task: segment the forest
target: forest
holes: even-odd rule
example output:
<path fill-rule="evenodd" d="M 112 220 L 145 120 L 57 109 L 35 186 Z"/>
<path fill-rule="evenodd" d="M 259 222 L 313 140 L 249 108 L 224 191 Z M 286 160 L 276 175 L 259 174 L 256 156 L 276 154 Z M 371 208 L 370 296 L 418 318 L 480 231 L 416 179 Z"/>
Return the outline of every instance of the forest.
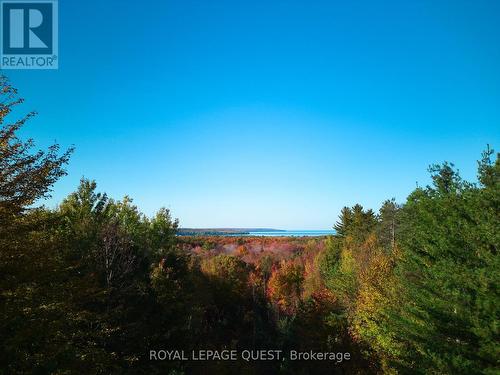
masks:
<path fill-rule="evenodd" d="M 429 166 L 432 184 L 415 188 L 402 203 L 388 198 L 376 212 L 357 204 L 331 213 L 336 235 L 310 238 L 265 237 L 176 236 L 179 223 L 168 209 L 160 208 L 152 218 L 144 215 L 129 196 L 115 199 L 100 191 L 94 180 L 82 178 L 79 186 L 52 210 L 43 205 L 55 182 L 64 176 L 74 149 L 63 150 L 58 144 L 38 151 L 33 140 L 22 140 L 18 133 L 34 113 L 18 119 L 10 119 L 22 100 L 6 78 L 1 79 L 0 113 L 0 374 L 489 374 L 500 373 L 499 316 L 500 158 L 488 145 L 479 157 L 476 182 L 463 180 L 451 162 Z M 150 360 L 150 350 L 269 350 L 349 353 L 349 359 L 341 361 L 243 361 Z"/>

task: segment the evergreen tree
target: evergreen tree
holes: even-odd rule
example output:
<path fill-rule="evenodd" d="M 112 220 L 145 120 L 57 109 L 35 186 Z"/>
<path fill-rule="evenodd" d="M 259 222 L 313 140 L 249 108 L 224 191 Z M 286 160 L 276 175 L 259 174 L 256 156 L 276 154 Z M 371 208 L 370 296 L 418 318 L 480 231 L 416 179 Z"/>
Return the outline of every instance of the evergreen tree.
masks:
<path fill-rule="evenodd" d="M 336 232 L 336 236 L 340 237 L 344 237 L 346 236 L 351 225 L 353 220 L 353 216 L 352 212 L 350 208 L 346 206 L 342 208 L 341 213 L 337 222 L 334 226 L 334 228 Z"/>
<path fill-rule="evenodd" d="M 396 203 L 394 197 L 393 199 L 384 201 L 379 211 L 377 229 L 377 233 L 379 241 L 383 247 L 390 250 L 394 249 L 396 244 L 397 234 L 399 228 L 400 218 L 400 211 L 401 207 Z"/>
<path fill-rule="evenodd" d="M 497 254 L 500 241 L 500 164 L 498 158 L 494 164 L 489 158 L 494 153 L 490 150 L 484 154 L 479 166 L 479 186 L 462 181 L 458 173 L 448 163 L 431 167 L 433 186 L 423 189 L 419 188 L 410 195 L 402 211 L 401 246 L 404 257 L 397 267 L 398 282 L 401 287 L 399 304 L 394 303 L 389 306 L 387 314 L 389 318 L 385 331 L 396 340 L 396 346 L 402 348 L 392 363 L 404 373 L 445 373 L 464 374 L 495 373 L 498 369 L 498 319 L 500 315 L 500 298 L 497 286 L 500 278 L 500 259 Z"/>

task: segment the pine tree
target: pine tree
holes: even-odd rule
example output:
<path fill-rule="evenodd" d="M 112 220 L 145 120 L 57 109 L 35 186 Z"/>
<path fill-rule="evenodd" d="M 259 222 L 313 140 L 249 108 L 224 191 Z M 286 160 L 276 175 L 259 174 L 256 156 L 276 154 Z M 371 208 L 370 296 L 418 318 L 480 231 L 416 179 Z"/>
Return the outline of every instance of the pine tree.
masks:
<path fill-rule="evenodd" d="M 419 188 L 410 195 L 402 211 L 400 243 L 404 257 L 395 270 L 401 288 L 400 299 L 390 305 L 386 315 L 389 319 L 384 330 L 389 335 L 381 340 L 386 342 L 395 339 L 395 346 L 401 348 L 393 363 L 402 373 L 415 373 L 492 374 L 498 370 L 498 318 L 500 314 L 500 297 L 497 286 L 500 278 L 500 259 L 498 255 L 498 248 L 500 241 L 500 166 L 498 155 L 495 164 L 490 159 L 492 152 L 487 150 L 479 164 L 479 185 L 463 182 L 450 163 L 431 167 L 433 186 L 424 189 Z"/>
<path fill-rule="evenodd" d="M 339 219 L 335 225 L 334 224 L 334 228 L 338 237 L 345 237 L 353 219 L 352 210 L 348 207 L 343 207 L 340 214 Z"/>
<path fill-rule="evenodd" d="M 384 201 L 379 211 L 378 219 L 377 232 L 378 238 L 381 244 L 385 248 L 390 250 L 395 248 L 396 243 L 396 239 L 399 226 L 400 218 L 400 211 L 401 207 L 396 203 L 394 197 L 393 199 Z"/>

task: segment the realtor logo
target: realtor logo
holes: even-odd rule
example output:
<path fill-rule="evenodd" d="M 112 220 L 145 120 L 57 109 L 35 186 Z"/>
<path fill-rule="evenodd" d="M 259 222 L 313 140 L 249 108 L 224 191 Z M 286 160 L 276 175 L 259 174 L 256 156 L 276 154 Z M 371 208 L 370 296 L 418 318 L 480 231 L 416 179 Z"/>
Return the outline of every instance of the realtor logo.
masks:
<path fill-rule="evenodd" d="M 1 24 L 0 68 L 5 69 L 58 69 L 58 4 L 56 0 L 34 0 L 30 1 L 0 0 L 0 16 Z"/>

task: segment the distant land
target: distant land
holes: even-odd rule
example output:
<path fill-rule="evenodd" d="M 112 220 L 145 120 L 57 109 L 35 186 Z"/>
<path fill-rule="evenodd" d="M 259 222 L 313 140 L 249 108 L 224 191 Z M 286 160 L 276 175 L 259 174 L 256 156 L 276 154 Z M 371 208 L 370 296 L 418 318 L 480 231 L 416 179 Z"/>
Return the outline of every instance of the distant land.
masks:
<path fill-rule="evenodd" d="M 225 236 L 232 235 L 230 236 L 245 235 L 249 235 L 250 233 L 267 232 L 285 232 L 285 230 L 276 229 L 268 228 L 179 228 L 176 235 L 184 236 L 188 236 L 197 235 L 201 236 L 214 235 L 220 235 Z"/>
<path fill-rule="evenodd" d="M 286 230 L 267 228 L 180 228 L 177 232 L 177 236 L 247 236 L 270 237 L 315 237 L 326 236 L 335 234 L 335 230 Z"/>

